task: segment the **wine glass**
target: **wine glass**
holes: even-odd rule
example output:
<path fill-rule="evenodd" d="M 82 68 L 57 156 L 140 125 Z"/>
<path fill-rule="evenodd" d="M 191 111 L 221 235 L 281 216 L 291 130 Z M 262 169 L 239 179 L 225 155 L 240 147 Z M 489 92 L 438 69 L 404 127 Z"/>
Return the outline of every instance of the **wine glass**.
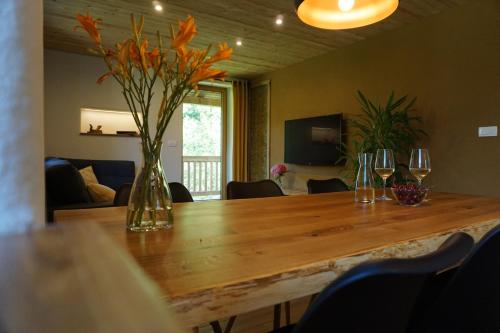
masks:
<path fill-rule="evenodd" d="M 427 149 L 423 149 L 413 149 L 411 155 L 410 163 L 409 165 L 409 169 L 412 174 L 417 180 L 419 185 L 423 185 L 422 184 L 423 179 L 431 172 L 431 164 L 430 157 L 429 153 Z"/>
<path fill-rule="evenodd" d="M 375 169 L 376 173 L 382 178 L 383 182 L 383 195 L 376 200 L 383 200 L 381 201 L 389 200 L 393 200 L 386 195 L 386 180 L 394 173 L 395 169 L 395 165 L 393 153 L 392 149 L 378 149 L 376 154 Z"/>

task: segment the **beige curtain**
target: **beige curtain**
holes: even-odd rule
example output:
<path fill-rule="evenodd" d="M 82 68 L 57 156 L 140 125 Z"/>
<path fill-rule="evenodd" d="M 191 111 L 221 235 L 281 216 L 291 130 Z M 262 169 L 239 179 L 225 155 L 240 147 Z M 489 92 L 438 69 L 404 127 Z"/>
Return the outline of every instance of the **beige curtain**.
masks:
<path fill-rule="evenodd" d="M 247 159 L 248 153 L 248 107 L 249 109 L 248 102 L 248 81 L 232 81 L 233 89 L 233 98 L 234 102 L 233 117 L 233 180 L 238 181 L 248 181 L 248 163 Z"/>

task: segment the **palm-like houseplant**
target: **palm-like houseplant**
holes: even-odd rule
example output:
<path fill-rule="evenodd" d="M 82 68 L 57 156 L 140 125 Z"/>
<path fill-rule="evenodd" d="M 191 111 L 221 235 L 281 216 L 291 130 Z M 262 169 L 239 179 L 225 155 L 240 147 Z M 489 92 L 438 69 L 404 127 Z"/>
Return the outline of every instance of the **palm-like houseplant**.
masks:
<path fill-rule="evenodd" d="M 413 115 L 416 98 L 409 100 L 407 95 L 396 99 L 393 91 L 384 105 L 377 105 L 371 101 L 360 91 L 357 91 L 358 99 L 361 106 L 362 113 L 349 120 L 350 129 L 353 133 L 352 148 L 345 147 L 345 151 L 349 152 L 343 157 L 353 166 L 353 175 L 352 179 L 355 179 L 359 165 L 357 154 L 361 152 L 376 153 L 377 149 L 392 149 L 399 169 L 405 166 L 403 162 L 407 160 L 410 151 L 421 137 L 426 135 L 425 131 L 417 127 L 422 121 L 421 117 Z M 395 178 L 401 177 L 401 172 L 396 170 Z"/>

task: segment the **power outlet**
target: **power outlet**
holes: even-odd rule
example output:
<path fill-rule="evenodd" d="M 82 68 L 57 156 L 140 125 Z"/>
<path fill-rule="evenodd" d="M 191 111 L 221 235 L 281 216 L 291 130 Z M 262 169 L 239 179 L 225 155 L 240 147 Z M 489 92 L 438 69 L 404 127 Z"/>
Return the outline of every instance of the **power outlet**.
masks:
<path fill-rule="evenodd" d="M 498 131 L 497 126 L 489 126 L 487 127 L 479 127 L 478 132 L 478 136 L 481 137 L 495 137 L 498 135 Z"/>

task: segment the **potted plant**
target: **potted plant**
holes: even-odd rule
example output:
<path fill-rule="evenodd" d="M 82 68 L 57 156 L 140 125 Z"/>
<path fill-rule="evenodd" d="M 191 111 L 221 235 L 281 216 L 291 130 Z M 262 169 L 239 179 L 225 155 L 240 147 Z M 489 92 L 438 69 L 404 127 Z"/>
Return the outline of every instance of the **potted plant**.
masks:
<path fill-rule="evenodd" d="M 352 179 L 355 179 L 359 165 L 357 154 L 361 152 L 371 153 L 375 154 L 377 150 L 384 148 L 393 150 L 398 168 L 397 169 L 394 176 L 397 180 L 402 177 L 401 169 L 407 167 L 402 161 L 406 161 L 411 150 L 420 138 L 427 135 L 419 126 L 422 122 L 421 117 L 413 115 L 416 98 L 409 100 L 407 95 L 396 99 L 393 91 L 384 105 L 377 105 L 371 101 L 359 90 L 356 95 L 361 106 L 362 113 L 348 120 L 349 127 L 352 134 L 351 148 L 344 144 L 344 149 L 347 153 L 342 157 L 353 167 Z M 381 179 L 377 178 L 377 184 L 381 185 Z"/>

